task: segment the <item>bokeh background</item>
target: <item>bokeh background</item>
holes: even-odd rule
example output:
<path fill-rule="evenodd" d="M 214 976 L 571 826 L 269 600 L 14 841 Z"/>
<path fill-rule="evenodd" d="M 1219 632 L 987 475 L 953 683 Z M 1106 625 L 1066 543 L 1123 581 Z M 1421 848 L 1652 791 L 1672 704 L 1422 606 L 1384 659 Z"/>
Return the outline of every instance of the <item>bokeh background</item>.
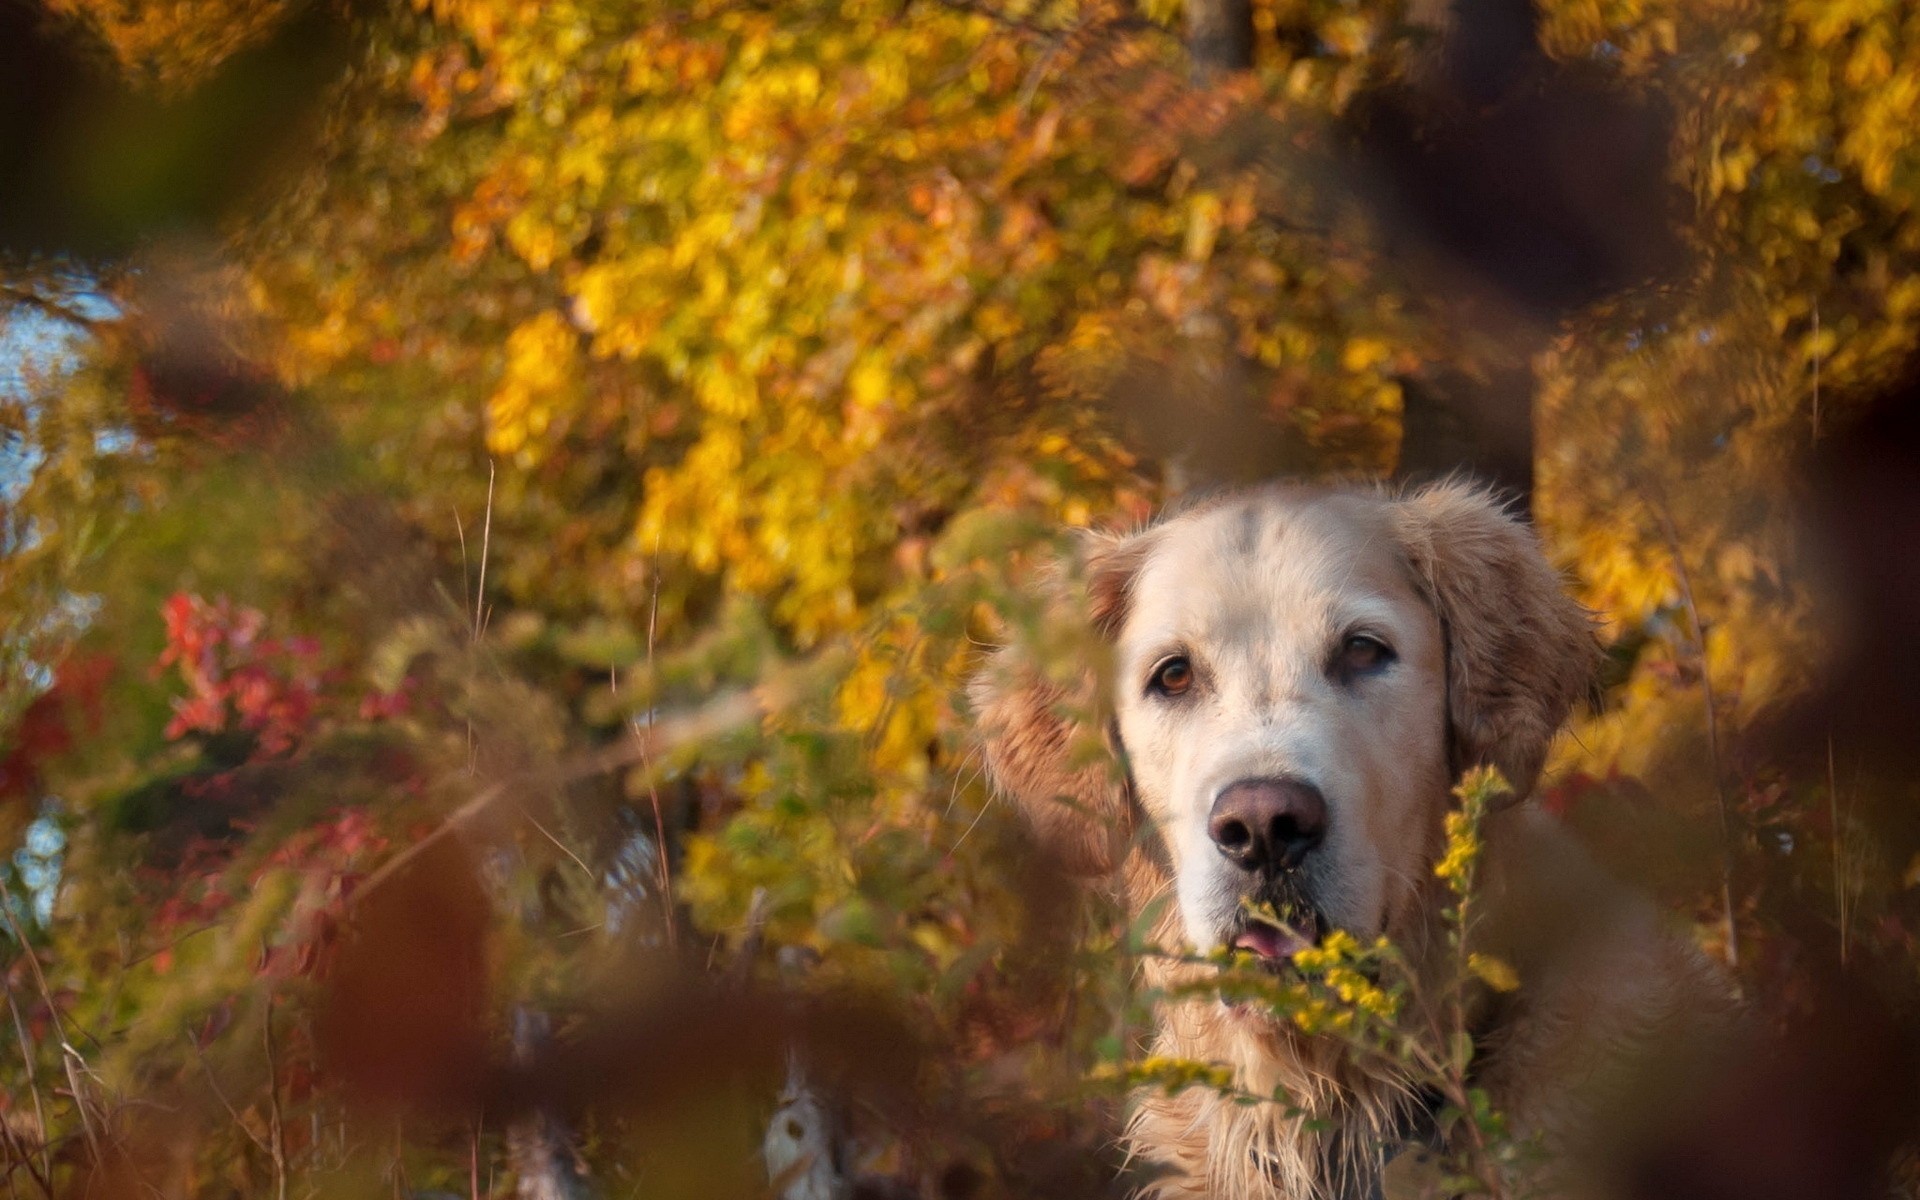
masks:
<path fill-rule="evenodd" d="M 1483 476 L 1530 513 L 1572 589 L 1604 619 L 1607 667 L 1539 798 L 1726 966 L 1769 1041 L 1614 1185 L 1633 1196 L 1914 1196 L 1920 978 L 1920 691 L 1920 11 L 1898 0 L 363 0 L 0 0 L 0 1058 L 0 1167 L 8 1196 L 798 1196 L 769 1166 L 781 1118 L 827 1147 L 818 1196 L 1118 1196 L 1129 1184 L 1112 1138 L 1147 1018 L 1120 913 L 1071 887 L 985 792 L 961 688 L 986 646 L 1048 621 L 1036 582 L 1073 526 L 1135 524 L 1178 495 L 1271 478 Z"/>

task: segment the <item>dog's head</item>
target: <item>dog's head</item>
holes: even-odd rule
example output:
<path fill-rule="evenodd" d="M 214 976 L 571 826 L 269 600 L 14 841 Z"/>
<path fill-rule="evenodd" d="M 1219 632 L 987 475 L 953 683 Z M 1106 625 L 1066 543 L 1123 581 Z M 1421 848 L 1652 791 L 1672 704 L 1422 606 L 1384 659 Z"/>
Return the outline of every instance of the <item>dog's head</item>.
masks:
<path fill-rule="evenodd" d="M 1209 505 L 1132 536 L 1092 544 L 1085 563 L 1090 619 L 1112 651 L 1112 670 L 1098 690 L 1105 735 L 1127 765 L 1124 776 L 1086 758 L 1086 711 L 1067 688 L 999 663 L 984 671 L 974 689 L 991 776 L 1074 867 L 1091 872 L 1112 870 L 1143 823 L 1164 847 L 1188 938 L 1200 950 L 1235 943 L 1278 958 L 1329 928 L 1393 934 L 1418 908 L 1440 840 L 1441 818 L 1454 777 L 1471 765 L 1495 765 L 1522 796 L 1533 786 L 1552 738 L 1587 685 L 1596 649 L 1587 613 L 1566 596 L 1531 533 L 1478 488 L 1449 482 L 1397 499 L 1366 492 L 1270 490 Z M 1247 921 L 1248 906 L 1272 906 L 1287 928 Z"/>

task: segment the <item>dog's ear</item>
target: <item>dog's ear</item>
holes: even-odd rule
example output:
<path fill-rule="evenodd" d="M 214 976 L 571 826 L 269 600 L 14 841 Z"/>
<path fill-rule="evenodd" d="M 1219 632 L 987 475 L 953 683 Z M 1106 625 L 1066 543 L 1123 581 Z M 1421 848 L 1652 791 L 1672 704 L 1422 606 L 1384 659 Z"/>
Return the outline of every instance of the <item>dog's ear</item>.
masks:
<path fill-rule="evenodd" d="M 976 728 L 993 788 L 1018 806 L 1044 847 L 1072 872 L 1093 876 L 1113 872 L 1123 863 L 1134 833 L 1124 773 L 1106 736 L 1109 648 L 1126 618 L 1133 581 L 1146 552 L 1146 538 L 1088 535 L 1076 563 L 1066 565 L 1046 587 L 1046 601 L 1032 629 L 1015 630 L 1012 642 L 993 652 L 968 689 L 976 716 Z"/>
<path fill-rule="evenodd" d="M 1396 528 L 1418 581 L 1439 614 L 1447 653 L 1447 703 L 1455 772 L 1477 765 L 1496 766 L 1520 798 L 1532 790 L 1552 740 L 1590 684 L 1599 655 L 1591 614 L 1568 596 L 1530 528 L 1515 518 L 1481 486 L 1448 480 L 1423 488 L 1394 505 Z"/>

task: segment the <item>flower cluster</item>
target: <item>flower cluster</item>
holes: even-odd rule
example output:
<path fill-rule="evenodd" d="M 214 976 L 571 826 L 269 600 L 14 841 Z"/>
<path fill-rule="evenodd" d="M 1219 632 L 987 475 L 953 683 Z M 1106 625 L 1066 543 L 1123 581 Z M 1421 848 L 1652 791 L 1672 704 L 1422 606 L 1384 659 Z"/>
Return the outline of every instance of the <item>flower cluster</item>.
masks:
<path fill-rule="evenodd" d="M 1159 1087 L 1171 1094 L 1191 1086 L 1200 1085 L 1223 1091 L 1233 1089 L 1232 1068 L 1221 1065 L 1174 1057 L 1155 1055 L 1130 1063 L 1101 1063 L 1089 1075 L 1094 1083 L 1121 1085 L 1128 1089 L 1143 1087 Z"/>
<path fill-rule="evenodd" d="M 1461 805 L 1446 815 L 1444 825 L 1446 837 L 1445 851 L 1433 871 L 1437 877 L 1446 881 L 1457 896 L 1464 896 L 1470 888 L 1474 870 L 1482 850 L 1479 828 L 1485 815 L 1500 798 L 1510 794 L 1509 785 L 1494 767 L 1479 767 L 1468 771 L 1453 791 Z"/>
<path fill-rule="evenodd" d="M 1391 955 L 1391 946 L 1383 936 L 1366 948 L 1343 929 L 1330 932 L 1320 943 L 1294 953 L 1292 963 L 1304 975 L 1322 985 L 1322 990 L 1333 995 L 1316 995 L 1304 1011 L 1291 1014 L 1296 1024 L 1307 1032 L 1316 1032 L 1321 1025 L 1341 1031 L 1351 1029 L 1357 1012 L 1382 1020 L 1392 1020 L 1399 1012 L 1401 995 L 1375 981 L 1381 966 Z M 1330 1001 L 1337 996 L 1338 1006 Z"/>
<path fill-rule="evenodd" d="M 271 758 L 292 752 L 310 725 L 324 681 L 319 666 L 320 645 L 310 637 L 278 638 L 264 636 L 265 618 L 257 609 L 234 606 L 225 596 L 210 602 L 197 595 L 177 592 L 162 606 L 168 640 L 158 665 L 177 667 L 189 694 L 174 703 L 174 715 L 164 731 L 173 740 L 192 734 L 215 735 L 236 729 L 252 734 L 257 755 Z"/>
<path fill-rule="evenodd" d="M 1465 812 L 1456 810 L 1448 813 L 1445 818 L 1446 850 L 1434 869 L 1434 874 L 1458 889 L 1470 876 L 1481 849 L 1481 845 L 1470 818 Z"/>

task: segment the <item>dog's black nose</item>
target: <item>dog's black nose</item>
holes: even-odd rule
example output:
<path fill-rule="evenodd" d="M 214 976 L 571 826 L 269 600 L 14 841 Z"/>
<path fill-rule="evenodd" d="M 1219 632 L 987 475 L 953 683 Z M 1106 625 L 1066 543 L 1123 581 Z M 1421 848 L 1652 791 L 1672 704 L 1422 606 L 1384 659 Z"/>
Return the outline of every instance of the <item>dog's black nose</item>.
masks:
<path fill-rule="evenodd" d="M 1326 802 L 1320 791 L 1310 784 L 1291 778 L 1261 778 L 1239 781 L 1225 788 L 1214 803 L 1209 820 L 1209 833 L 1223 855 L 1245 870 L 1272 872 L 1295 867 L 1324 837 L 1327 824 Z"/>

